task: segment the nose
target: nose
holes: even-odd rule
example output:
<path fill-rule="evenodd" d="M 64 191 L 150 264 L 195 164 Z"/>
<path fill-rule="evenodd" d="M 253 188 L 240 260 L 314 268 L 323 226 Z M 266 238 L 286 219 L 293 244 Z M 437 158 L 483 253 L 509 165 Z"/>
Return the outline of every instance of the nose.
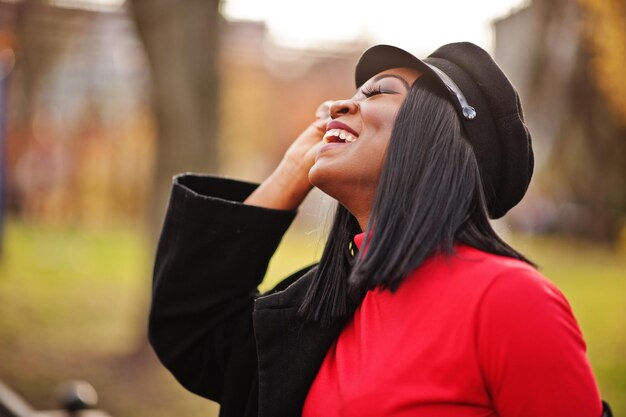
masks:
<path fill-rule="evenodd" d="M 351 100 L 339 100 L 332 103 L 329 108 L 330 118 L 334 119 L 342 115 L 351 114 L 355 114 L 358 110 L 358 104 Z"/>

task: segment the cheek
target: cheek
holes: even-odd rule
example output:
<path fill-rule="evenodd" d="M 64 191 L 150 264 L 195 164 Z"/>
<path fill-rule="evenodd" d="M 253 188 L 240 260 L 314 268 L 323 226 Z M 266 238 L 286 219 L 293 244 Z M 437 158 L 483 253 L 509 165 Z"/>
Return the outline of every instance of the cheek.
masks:
<path fill-rule="evenodd" d="M 371 166 L 376 166 L 382 163 L 386 154 L 394 124 L 388 123 L 378 127 L 376 130 L 372 129 L 371 134 L 366 136 L 367 143 L 363 143 L 364 146 L 360 149 L 358 159 L 367 160 Z"/>
<path fill-rule="evenodd" d="M 373 185 L 377 185 L 385 160 L 387 147 L 387 142 L 386 141 L 373 149 L 366 155 L 361 159 L 361 163 L 367 165 L 367 171 L 366 175 L 369 183 Z"/>
<path fill-rule="evenodd" d="M 394 127 L 397 114 L 397 109 L 387 108 L 377 112 L 371 112 L 364 118 L 366 121 L 363 127 L 364 132 L 367 132 L 368 137 L 377 141 L 381 141 L 385 143 L 385 148 L 390 138 Z"/>

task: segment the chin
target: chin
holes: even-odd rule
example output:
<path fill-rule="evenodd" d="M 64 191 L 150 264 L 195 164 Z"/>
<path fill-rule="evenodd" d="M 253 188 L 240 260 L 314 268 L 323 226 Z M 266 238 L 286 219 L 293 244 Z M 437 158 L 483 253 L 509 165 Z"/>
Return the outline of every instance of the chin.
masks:
<path fill-rule="evenodd" d="M 330 169 L 337 167 L 327 166 L 324 164 L 315 164 L 309 172 L 308 178 L 311 184 L 327 195 L 333 198 L 345 206 L 351 199 L 358 198 L 357 186 L 352 185 L 351 178 L 346 178 L 346 173 L 344 169 Z"/>
<path fill-rule="evenodd" d="M 323 164 L 316 163 L 309 172 L 308 178 L 311 184 L 327 195 L 333 198 L 349 210 L 354 206 L 360 206 L 372 200 L 375 193 L 376 182 L 363 175 L 355 177 L 348 176 L 345 174 L 351 170 L 344 166 L 343 169 L 331 169 Z"/>
<path fill-rule="evenodd" d="M 337 175 L 333 176 L 332 173 L 325 169 L 316 162 L 310 170 L 308 174 L 308 178 L 310 183 L 314 186 L 332 197 L 336 198 L 332 192 L 333 184 L 336 188 L 337 182 L 333 183 L 333 178 L 337 179 Z"/>

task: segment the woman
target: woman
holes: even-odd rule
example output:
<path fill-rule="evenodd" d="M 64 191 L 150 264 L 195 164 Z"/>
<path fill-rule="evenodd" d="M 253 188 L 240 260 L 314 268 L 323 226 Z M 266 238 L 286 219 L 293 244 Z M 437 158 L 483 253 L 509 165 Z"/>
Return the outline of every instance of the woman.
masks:
<path fill-rule="evenodd" d="M 532 264 L 498 237 L 487 219 L 501 217 L 523 197 L 533 170 L 532 152 L 517 93 L 488 54 L 473 44 L 463 43 L 442 46 L 423 62 L 401 49 L 380 45 L 367 50 L 356 67 L 357 93 L 350 99 L 331 103 L 329 120 L 317 120 L 294 142 L 273 174 L 259 186 L 235 181 L 192 175 L 176 176 L 156 261 L 149 337 L 160 359 L 187 389 L 221 404 L 220 416 L 566 416 L 601 416 L 602 406 L 579 328 L 563 295 L 533 268 Z M 335 220 L 319 265 L 308 267 L 283 281 L 271 292 L 260 297 L 256 289 L 281 238 L 312 185 L 339 201 Z"/>

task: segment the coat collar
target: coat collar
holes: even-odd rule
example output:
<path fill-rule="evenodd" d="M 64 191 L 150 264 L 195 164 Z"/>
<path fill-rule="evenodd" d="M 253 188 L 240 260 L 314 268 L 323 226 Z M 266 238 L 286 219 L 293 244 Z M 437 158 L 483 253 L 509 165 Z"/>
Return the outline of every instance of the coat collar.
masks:
<path fill-rule="evenodd" d="M 258 297 L 255 301 L 254 307 L 255 311 L 270 309 L 283 309 L 298 308 L 311 282 L 315 277 L 318 267 L 316 266 L 307 271 L 307 272 L 292 283 L 288 287 L 281 291 L 277 291 Z"/>
<path fill-rule="evenodd" d="M 313 268 L 284 290 L 260 297 L 255 301 L 253 320 L 258 358 L 259 384 L 258 417 L 297 417 L 301 416 L 303 406 L 310 387 L 320 367 L 327 352 L 343 328 L 348 318 L 334 321 L 329 327 L 322 327 L 316 322 L 305 321 L 297 312 L 300 304 L 312 279 L 314 279 L 318 268 Z"/>

